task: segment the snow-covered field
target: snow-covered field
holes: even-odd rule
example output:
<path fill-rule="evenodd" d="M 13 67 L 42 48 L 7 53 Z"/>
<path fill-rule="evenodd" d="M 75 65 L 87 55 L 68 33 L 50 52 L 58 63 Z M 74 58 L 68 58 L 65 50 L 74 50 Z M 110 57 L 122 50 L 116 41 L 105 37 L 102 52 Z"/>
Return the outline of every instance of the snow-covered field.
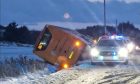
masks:
<path fill-rule="evenodd" d="M 17 79 L 19 81 L 21 80 L 22 81 L 26 79 L 33 79 L 35 77 L 39 77 L 43 75 L 44 73 L 49 74 L 48 68 L 47 68 L 48 66 L 42 59 L 35 55 L 34 55 L 32 51 L 33 51 L 33 47 L 32 45 L 24 44 L 7 43 L 0 43 L 0 84 L 5 82 L 8 81 L 8 83 L 6 84 L 10 84 L 10 81 L 14 82 L 15 80 L 17 83 Z"/>
<path fill-rule="evenodd" d="M 22 56 L 27 56 L 28 58 L 35 59 L 40 59 L 41 60 L 39 57 L 33 54 L 33 46 L 31 45 L 19 45 L 21 46 L 14 44 L 4 44 L 0 43 L 0 61 L 4 61 L 3 60 L 11 58 L 11 57 L 16 58 Z"/>

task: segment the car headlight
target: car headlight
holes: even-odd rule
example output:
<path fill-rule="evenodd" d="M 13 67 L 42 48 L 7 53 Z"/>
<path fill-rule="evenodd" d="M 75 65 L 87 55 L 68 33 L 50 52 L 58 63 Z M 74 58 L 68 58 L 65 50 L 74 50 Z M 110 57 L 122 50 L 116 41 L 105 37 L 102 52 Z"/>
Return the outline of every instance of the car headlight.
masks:
<path fill-rule="evenodd" d="M 123 57 L 127 57 L 128 55 L 128 50 L 125 48 L 120 48 L 118 53 L 119 55 L 119 56 Z"/>
<path fill-rule="evenodd" d="M 95 57 L 99 55 L 99 51 L 95 48 L 93 48 L 92 50 L 91 48 L 90 54 L 91 56 L 95 56 Z"/>
<path fill-rule="evenodd" d="M 135 47 L 136 50 L 140 50 L 140 47 L 138 46 Z"/>
<path fill-rule="evenodd" d="M 129 43 L 128 45 L 127 43 L 127 48 L 129 51 L 130 52 L 134 49 L 135 45 L 133 43 Z"/>

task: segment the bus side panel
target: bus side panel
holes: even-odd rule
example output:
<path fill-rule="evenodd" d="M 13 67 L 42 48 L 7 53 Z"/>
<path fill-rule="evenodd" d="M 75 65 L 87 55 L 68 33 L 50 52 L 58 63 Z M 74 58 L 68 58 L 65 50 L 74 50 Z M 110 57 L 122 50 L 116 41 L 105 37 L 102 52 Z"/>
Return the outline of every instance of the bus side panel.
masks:
<path fill-rule="evenodd" d="M 81 42 L 81 45 L 78 47 L 75 46 L 73 50 L 74 53 L 72 58 L 70 60 L 71 65 L 74 65 L 80 56 L 86 45 L 86 44 L 78 39 L 74 39 L 73 41 L 75 42 L 75 40 L 77 40 Z"/>

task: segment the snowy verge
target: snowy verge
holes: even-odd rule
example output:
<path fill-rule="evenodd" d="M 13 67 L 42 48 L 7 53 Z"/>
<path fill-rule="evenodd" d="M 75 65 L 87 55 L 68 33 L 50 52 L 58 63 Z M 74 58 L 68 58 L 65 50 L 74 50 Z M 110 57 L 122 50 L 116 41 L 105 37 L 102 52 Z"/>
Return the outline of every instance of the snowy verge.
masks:
<path fill-rule="evenodd" d="M 0 82 L 3 84 L 113 84 L 111 83 L 120 84 L 139 84 L 140 82 L 140 66 L 126 65 L 118 65 L 113 67 L 107 66 L 95 66 L 88 63 L 86 63 L 78 66 L 76 66 L 72 68 L 62 70 L 52 74 L 48 75 L 48 69 L 47 69 L 42 72 L 37 72 L 25 75 L 18 78 L 12 79 L 8 79 L 8 81 Z M 138 68 L 135 68 L 136 67 Z"/>
<path fill-rule="evenodd" d="M 42 70 L 47 67 L 45 62 L 37 56 L 32 53 L 33 49 L 33 47 L 32 46 L 28 46 L 28 43 L 27 45 L 25 44 L 19 44 L 23 46 L 17 46 L 17 44 L 13 43 L 4 43 L 0 42 L 0 80 L 4 80 L 8 78 L 9 76 L 9 78 L 21 76 L 28 73 L 33 73 L 39 70 Z"/>
<path fill-rule="evenodd" d="M 37 71 L 36 71 L 33 73 L 31 73 L 29 72 L 23 75 L 16 77 L 8 77 L 4 79 L 2 79 L 0 80 L 0 84 L 20 84 L 25 83 L 26 84 L 27 83 L 28 84 L 28 82 L 33 80 L 42 78 L 49 74 L 50 74 L 50 73 L 46 67 L 45 69 Z"/>

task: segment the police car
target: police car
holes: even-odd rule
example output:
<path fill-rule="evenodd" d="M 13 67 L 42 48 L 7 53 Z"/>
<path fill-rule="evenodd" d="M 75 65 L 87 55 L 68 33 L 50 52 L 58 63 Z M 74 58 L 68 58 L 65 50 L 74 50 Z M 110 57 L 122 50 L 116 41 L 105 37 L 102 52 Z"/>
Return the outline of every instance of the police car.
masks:
<path fill-rule="evenodd" d="M 90 53 L 90 54 L 92 58 L 92 62 L 114 62 L 127 64 L 128 63 L 129 53 L 132 51 L 129 51 L 133 49 L 128 49 L 134 46 L 133 45 L 132 43 L 128 43 L 127 40 L 129 39 L 125 38 L 127 37 L 114 35 L 112 36 L 104 36 L 100 37 L 98 43 L 94 46 L 96 47 L 91 48 Z"/>

